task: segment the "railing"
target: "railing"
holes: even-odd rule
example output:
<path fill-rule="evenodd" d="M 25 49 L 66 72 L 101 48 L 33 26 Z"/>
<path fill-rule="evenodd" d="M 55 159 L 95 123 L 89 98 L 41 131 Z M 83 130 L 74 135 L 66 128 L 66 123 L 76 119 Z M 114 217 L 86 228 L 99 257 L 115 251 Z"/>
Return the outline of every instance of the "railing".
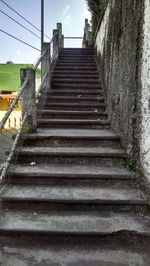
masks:
<path fill-rule="evenodd" d="M 39 109 L 44 104 L 43 99 L 45 99 L 44 94 L 46 95 L 46 92 L 51 89 L 51 79 L 53 71 L 59 55 L 59 51 L 64 45 L 64 38 L 62 34 L 62 27 L 61 23 L 57 23 L 57 29 L 53 30 L 53 37 L 49 43 L 43 43 L 40 56 L 38 60 L 33 69 L 32 68 L 20 69 L 21 87 L 16 97 L 12 101 L 0 123 L 0 189 L 5 184 L 9 182 L 9 178 L 7 174 L 10 163 L 14 156 L 15 150 L 22 133 L 25 132 L 35 132 L 37 128 L 37 105 Z M 20 128 L 13 128 L 10 130 L 6 130 L 5 126 L 7 122 L 10 118 L 14 111 L 20 100 L 21 102 L 21 110 L 22 124 Z M 41 63 L 41 83 L 37 91 L 35 86 L 36 80 L 36 71 Z"/>
<path fill-rule="evenodd" d="M 35 132 L 37 128 L 37 108 L 42 109 L 45 103 L 46 96 L 46 92 L 51 89 L 51 79 L 59 54 L 59 50 L 64 47 L 64 39 L 84 39 L 82 44 L 83 48 L 91 47 L 92 43 L 92 35 L 90 30 L 90 26 L 87 19 L 85 20 L 84 37 L 64 37 L 62 34 L 62 24 L 57 22 L 57 28 L 53 32 L 53 36 L 50 42 L 44 42 L 41 49 L 41 54 L 35 65 L 33 69 L 31 68 L 21 69 L 20 72 L 21 83 L 21 87 L 17 95 L 12 101 L 0 123 L 0 189 L 4 184 L 10 181 L 7 173 L 10 163 L 14 157 L 14 153 L 20 139 L 22 133 Z M 19 119 L 21 119 L 21 126 L 16 127 L 12 127 L 11 130 L 6 130 L 5 127 L 7 123 L 13 115 L 16 116 L 15 110 L 17 109 L 19 102 L 21 107 L 20 115 Z M 36 82 L 36 71 L 41 63 L 41 84 L 37 90 L 35 84 Z M 16 120 L 16 117 L 13 118 Z"/>

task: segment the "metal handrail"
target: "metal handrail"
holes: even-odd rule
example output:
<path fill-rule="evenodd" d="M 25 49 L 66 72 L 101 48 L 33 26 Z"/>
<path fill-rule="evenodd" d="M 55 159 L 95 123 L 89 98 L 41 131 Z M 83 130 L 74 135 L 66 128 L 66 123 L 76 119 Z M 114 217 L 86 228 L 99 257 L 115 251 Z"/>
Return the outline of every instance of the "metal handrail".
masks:
<path fill-rule="evenodd" d="M 13 110 L 15 106 L 18 102 L 20 97 L 23 93 L 28 83 L 29 79 L 27 78 L 26 78 L 23 84 L 20 89 L 20 90 L 14 99 L 14 101 L 13 99 L 8 109 L 7 110 L 7 111 L 4 116 L 0 123 L 0 130 L 2 130 L 8 118 Z"/>
<path fill-rule="evenodd" d="M 75 37 L 71 36 L 73 37 L 64 37 L 64 39 L 83 39 L 83 37 Z"/>

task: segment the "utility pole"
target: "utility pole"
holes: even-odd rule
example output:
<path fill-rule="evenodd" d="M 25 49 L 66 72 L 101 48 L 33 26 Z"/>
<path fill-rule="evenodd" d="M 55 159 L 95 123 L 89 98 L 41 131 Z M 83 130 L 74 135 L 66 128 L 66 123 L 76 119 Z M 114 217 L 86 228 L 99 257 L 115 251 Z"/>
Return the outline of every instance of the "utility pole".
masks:
<path fill-rule="evenodd" d="M 41 0 L 41 52 L 42 50 L 44 39 L 44 0 Z"/>

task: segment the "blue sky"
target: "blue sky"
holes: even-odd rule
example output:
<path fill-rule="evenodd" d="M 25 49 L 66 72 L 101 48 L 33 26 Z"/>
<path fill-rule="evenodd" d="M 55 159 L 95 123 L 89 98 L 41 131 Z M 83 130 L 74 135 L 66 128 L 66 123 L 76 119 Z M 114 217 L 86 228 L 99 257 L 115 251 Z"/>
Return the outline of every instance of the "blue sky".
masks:
<path fill-rule="evenodd" d="M 57 22 L 62 22 L 63 26 L 63 34 L 66 36 L 83 36 L 84 21 L 85 17 L 90 19 L 90 15 L 87 9 L 86 5 L 85 0 L 45 0 L 45 32 L 48 36 L 52 37 L 52 30 L 57 26 L 55 26 Z M 4 63 L 10 59 L 16 63 L 34 63 L 39 55 L 39 52 L 34 50 L 7 36 L 0 32 L 0 63 Z M 40 12 L 41 0 L 3 0 L 8 4 L 24 16 L 35 25 L 40 29 Z M 40 40 L 26 31 L 14 22 L 0 13 L 0 28 L 40 49 Z M 41 33 L 37 31 L 19 17 L 12 11 L 9 9 L 0 1 L 0 10 L 2 10 L 27 27 L 38 35 Z M 76 41 L 71 40 L 64 42 L 67 47 L 71 46 L 78 47 L 81 45 L 81 41 Z M 46 37 L 44 41 L 48 41 Z"/>

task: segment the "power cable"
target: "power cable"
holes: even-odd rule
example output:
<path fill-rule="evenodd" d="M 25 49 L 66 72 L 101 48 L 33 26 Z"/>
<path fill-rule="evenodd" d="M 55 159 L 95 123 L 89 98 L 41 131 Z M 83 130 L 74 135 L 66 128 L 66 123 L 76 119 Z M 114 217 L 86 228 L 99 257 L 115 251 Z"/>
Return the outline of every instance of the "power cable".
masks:
<path fill-rule="evenodd" d="M 42 39 L 32 31 L 24 26 L 16 20 L 3 11 L 1 9 L 0 12 L 16 23 L 20 26 L 28 31 L 32 34 L 36 36 L 37 38 Z"/>
<path fill-rule="evenodd" d="M 16 37 L 1 29 L 0 30 L 1 32 L 15 39 L 16 40 L 17 40 L 22 43 L 40 52 L 41 52 L 41 50 L 31 45 Z"/>
<path fill-rule="evenodd" d="M 5 1 L 1 0 L 0 1 L 4 4 L 10 9 L 14 12 L 24 20 L 37 30 L 41 33 L 41 30 L 38 28 L 27 19 L 18 12 L 13 8 L 6 3 Z M 44 36 L 48 38 L 50 41 L 50 39 L 45 33 Z"/>

